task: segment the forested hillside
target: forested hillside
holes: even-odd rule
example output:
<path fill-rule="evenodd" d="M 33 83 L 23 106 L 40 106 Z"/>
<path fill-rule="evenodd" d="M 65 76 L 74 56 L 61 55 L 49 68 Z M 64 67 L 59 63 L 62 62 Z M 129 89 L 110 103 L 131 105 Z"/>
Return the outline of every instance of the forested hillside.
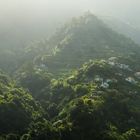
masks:
<path fill-rule="evenodd" d="M 138 45 L 132 40 L 116 32 L 111 29 L 97 17 L 89 12 L 78 18 L 74 18 L 56 31 L 53 35 L 46 39 L 33 42 L 26 47 L 22 48 L 23 47 L 6 48 L 1 45 L 0 50 L 0 119 L 0 140 L 140 140 L 140 55 L 140 46 Z"/>

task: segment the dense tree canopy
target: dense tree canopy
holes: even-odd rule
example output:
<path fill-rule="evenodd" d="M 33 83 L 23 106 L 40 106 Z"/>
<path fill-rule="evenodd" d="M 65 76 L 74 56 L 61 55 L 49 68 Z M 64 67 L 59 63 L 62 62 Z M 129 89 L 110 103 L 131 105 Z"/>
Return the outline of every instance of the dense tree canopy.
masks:
<path fill-rule="evenodd" d="M 48 39 L 32 43 L 32 44 L 25 48 L 19 49 L 11 49 L 3 48 L 0 52 L 0 68 L 2 69 L 0 72 L 0 140 L 140 140 L 140 67 L 139 63 L 140 55 L 140 46 L 137 45 L 130 39 L 113 31 L 95 16 L 89 13 L 79 18 L 75 18 L 69 23 L 58 29 L 54 35 Z"/>

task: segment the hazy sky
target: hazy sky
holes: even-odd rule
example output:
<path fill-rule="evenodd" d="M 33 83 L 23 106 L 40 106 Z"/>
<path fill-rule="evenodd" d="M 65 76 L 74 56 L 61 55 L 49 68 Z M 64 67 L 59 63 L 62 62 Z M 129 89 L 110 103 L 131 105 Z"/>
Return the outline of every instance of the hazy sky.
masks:
<path fill-rule="evenodd" d="M 135 20 L 136 23 L 139 19 L 137 19 L 138 16 L 140 12 L 140 0 L 0 0 L 0 20 L 4 22 L 6 21 L 13 22 L 17 21 L 20 22 L 24 22 L 36 20 L 36 21 L 43 20 L 43 18 L 49 18 L 49 20 L 54 20 L 58 18 L 62 18 L 67 17 L 71 15 L 73 16 L 88 10 L 91 10 L 93 13 L 101 15 L 113 16 L 119 18 L 124 18 L 130 20 L 130 21 Z"/>
<path fill-rule="evenodd" d="M 13 44 L 18 40 L 20 42 L 26 42 L 26 40 L 37 39 L 44 37 L 58 26 L 59 26 L 69 19 L 71 17 L 73 17 L 81 15 L 86 11 L 90 10 L 93 13 L 98 16 L 111 16 L 126 22 L 128 22 L 134 25 L 135 26 L 140 28 L 140 0 L 0 0 L 0 36 L 1 42 L 3 41 L 4 43 L 9 42 L 10 38 L 12 40 Z"/>

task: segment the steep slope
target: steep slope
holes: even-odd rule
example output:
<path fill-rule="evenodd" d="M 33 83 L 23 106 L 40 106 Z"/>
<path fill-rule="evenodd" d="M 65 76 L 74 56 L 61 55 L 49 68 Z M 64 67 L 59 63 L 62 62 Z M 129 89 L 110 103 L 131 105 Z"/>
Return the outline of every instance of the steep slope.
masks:
<path fill-rule="evenodd" d="M 42 65 L 42 64 L 52 72 L 56 72 L 70 69 L 79 67 L 82 64 L 90 59 L 98 59 L 103 58 L 105 59 L 113 56 L 113 57 L 117 56 L 122 56 L 125 58 L 133 57 L 134 56 L 139 57 L 140 49 L 140 47 L 134 43 L 131 39 L 127 38 L 124 36 L 113 31 L 105 25 L 105 24 L 92 14 L 89 13 L 79 18 L 75 19 L 74 19 L 56 32 L 56 34 L 49 39 L 51 45 L 50 45 L 53 50 L 52 51 L 51 55 L 44 55 L 36 59 L 35 63 L 38 65 Z"/>
<path fill-rule="evenodd" d="M 119 34 L 112 30 L 105 24 L 95 16 L 90 13 L 86 13 L 85 15 L 78 18 L 74 18 L 69 22 L 62 27 L 56 30 L 56 32 L 50 38 L 39 41 L 36 41 L 30 44 L 24 49 L 18 48 L 11 49 L 7 48 L 2 48 L 0 54 L 0 68 L 9 73 L 12 73 L 19 69 L 23 64 L 30 62 L 36 66 L 40 68 L 56 74 L 71 70 L 72 69 L 80 67 L 82 64 L 90 59 L 99 59 L 101 58 L 106 59 L 113 56 L 113 57 L 118 56 L 125 58 L 127 62 L 134 63 L 135 67 L 137 62 L 137 70 L 139 67 L 140 47 L 134 43 L 131 39 Z"/>

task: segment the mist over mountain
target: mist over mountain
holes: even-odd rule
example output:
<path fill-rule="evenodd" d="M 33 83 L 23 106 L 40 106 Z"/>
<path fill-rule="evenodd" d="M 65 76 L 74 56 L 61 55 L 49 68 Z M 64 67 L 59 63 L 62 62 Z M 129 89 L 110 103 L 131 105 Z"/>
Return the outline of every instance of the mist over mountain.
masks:
<path fill-rule="evenodd" d="M 121 34 L 123 34 L 128 37 L 132 39 L 137 43 L 140 44 L 140 28 L 134 25 L 129 23 L 130 22 L 122 21 L 122 20 L 111 17 L 103 16 L 105 17 L 100 17 L 109 27 Z"/>
<path fill-rule="evenodd" d="M 138 14 L 140 9 L 138 0 L 133 1 L 129 0 L 120 1 L 106 0 L 99 1 L 95 0 L 76 0 L 78 1 L 70 0 L 23 0 L 1 0 L 0 7 L 0 75 L 0 140 L 140 140 L 140 66 L 139 19 Z"/>
<path fill-rule="evenodd" d="M 60 1 L 49 0 L 45 1 L 45 0 L 36 1 L 30 0 L 29 1 L 25 0 L 26 1 L 18 0 L 13 0 L 12 2 L 9 0 L 1 0 L 0 9 L 1 9 L 0 16 L 0 37 L 2 43 L 4 47 L 8 46 L 25 46 L 29 43 L 34 40 L 38 40 L 41 38 L 45 38 L 53 32 L 54 32 L 56 28 L 61 26 L 62 24 L 68 20 L 73 17 L 82 15 L 85 11 L 90 11 L 94 14 L 98 16 L 111 16 L 133 25 L 137 28 L 140 28 L 140 24 L 139 17 L 138 13 L 140 12 L 140 2 L 137 0 L 129 0 L 125 1 L 117 0 L 119 1 L 105 0 L 101 1 L 95 0 L 76 0 L 78 1 L 70 0 L 58 0 Z"/>
<path fill-rule="evenodd" d="M 140 47 L 140 46 L 135 43 L 134 41 L 129 38 L 125 37 L 125 36 L 114 31 L 105 24 L 99 19 L 91 13 L 86 11 L 85 15 L 78 18 L 74 18 L 68 23 L 63 26 L 59 29 L 57 31 L 48 41 L 49 42 L 42 42 L 43 46 L 47 46 L 47 44 L 51 51 L 52 50 L 49 56 L 45 54 L 40 56 L 38 52 L 39 57 L 36 57 L 34 64 L 39 65 L 45 65 L 47 69 L 51 71 L 51 72 L 55 71 L 59 72 L 57 71 L 69 68 L 68 69 L 78 68 L 80 66 L 85 62 L 90 60 L 91 59 L 106 59 L 110 57 L 122 57 L 127 59 L 131 59 L 135 56 L 139 57 Z M 39 49 L 41 48 L 38 46 L 34 47 Z M 45 52 L 45 49 L 44 51 L 41 52 Z"/>

